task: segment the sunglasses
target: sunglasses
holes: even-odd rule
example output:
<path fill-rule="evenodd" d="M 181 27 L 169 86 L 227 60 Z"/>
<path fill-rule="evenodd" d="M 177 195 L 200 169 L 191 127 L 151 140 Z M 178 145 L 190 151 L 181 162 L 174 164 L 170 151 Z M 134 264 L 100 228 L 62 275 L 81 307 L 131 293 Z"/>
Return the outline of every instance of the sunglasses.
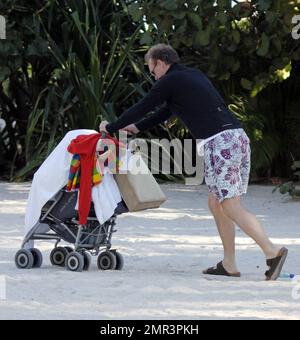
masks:
<path fill-rule="evenodd" d="M 157 62 L 154 67 L 150 72 L 150 73 L 154 78 L 156 75 L 154 71 L 157 66 Z"/>

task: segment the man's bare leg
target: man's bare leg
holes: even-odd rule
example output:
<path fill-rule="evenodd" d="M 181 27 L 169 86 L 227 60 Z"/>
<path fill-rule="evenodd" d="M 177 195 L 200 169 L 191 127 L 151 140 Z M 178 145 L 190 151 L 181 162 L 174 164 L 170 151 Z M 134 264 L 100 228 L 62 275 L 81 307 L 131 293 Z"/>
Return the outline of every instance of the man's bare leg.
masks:
<path fill-rule="evenodd" d="M 233 221 L 250 237 L 258 244 L 263 251 L 267 259 L 272 259 L 276 257 L 280 249 L 273 244 L 267 236 L 258 220 L 257 220 L 256 216 L 247 211 L 241 204 L 240 197 L 233 197 L 235 198 L 226 199 L 221 203 L 224 213 Z"/>
<path fill-rule="evenodd" d="M 230 273 L 237 273 L 238 271 L 236 264 L 235 251 L 235 225 L 233 221 L 228 217 L 225 214 L 222 206 L 217 199 L 213 194 L 209 193 L 208 200 L 208 204 L 209 208 L 213 215 L 223 244 L 224 252 L 224 256 L 223 265 L 226 270 Z"/>

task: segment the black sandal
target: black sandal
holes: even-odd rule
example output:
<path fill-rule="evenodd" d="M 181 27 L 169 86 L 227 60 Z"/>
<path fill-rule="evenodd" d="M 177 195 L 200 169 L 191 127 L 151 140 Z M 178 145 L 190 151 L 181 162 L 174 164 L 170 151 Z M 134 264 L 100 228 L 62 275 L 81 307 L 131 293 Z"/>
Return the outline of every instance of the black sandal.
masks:
<path fill-rule="evenodd" d="M 280 250 L 277 257 L 272 259 L 267 260 L 266 262 L 269 269 L 265 274 L 266 278 L 266 281 L 273 281 L 277 280 L 280 275 L 285 262 L 288 255 L 288 249 L 284 248 L 280 248 L 282 249 Z"/>
<path fill-rule="evenodd" d="M 221 262 L 217 264 L 217 266 L 209 268 L 208 269 L 203 271 L 203 274 L 208 275 L 224 276 L 231 277 L 241 277 L 241 273 L 237 272 L 238 273 L 229 273 L 224 267 L 222 261 Z"/>

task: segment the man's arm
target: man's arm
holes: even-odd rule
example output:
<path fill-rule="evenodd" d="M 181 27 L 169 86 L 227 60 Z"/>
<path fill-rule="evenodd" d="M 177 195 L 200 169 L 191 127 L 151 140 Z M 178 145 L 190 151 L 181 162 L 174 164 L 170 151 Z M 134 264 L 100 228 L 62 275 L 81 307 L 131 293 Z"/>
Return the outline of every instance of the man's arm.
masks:
<path fill-rule="evenodd" d="M 153 86 L 148 94 L 141 100 L 136 104 L 124 112 L 116 122 L 107 125 L 106 129 L 109 133 L 113 133 L 127 126 L 140 120 L 150 111 L 154 110 L 158 106 L 162 104 L 169 98 L 171 89 L 170 88 L 170 83 L 167 78 L 163 78 L 156 82 Z"/>
<path fill-rule="evenodd" d="M 141 132 L 149 129 L 157 125 L 166 121 L 172 116 L 172 112 L 170 111 L 168 107 L 163 107 L 149 117 L 142 120 L 135 124 L 136 126 Z"/>

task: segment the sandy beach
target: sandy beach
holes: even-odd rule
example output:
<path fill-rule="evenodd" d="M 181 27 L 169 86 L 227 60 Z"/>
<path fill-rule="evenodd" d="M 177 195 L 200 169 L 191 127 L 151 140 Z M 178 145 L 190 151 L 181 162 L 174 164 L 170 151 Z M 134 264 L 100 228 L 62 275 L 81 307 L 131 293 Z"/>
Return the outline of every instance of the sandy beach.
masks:
<path fill-rule="evenodd" d="M 207 190 L 205 186 L 188 186 L 172 184 L 161 185 L 169 200 L 159 209 L 121 215 L 117 220 L 117 231 L 113 238 L 113 247 L 121 252 L 125 259 L 125 265 L 123 271 L 98 271 L 95 258 L 89 272 L 73 273 L 50 265 L 49 255 L 55 243 L 41 242 L 35 245 L 43 252 L 44 260 L 43 268 L 31 270 L 18 270 L 14 263 L 14 255 L 20 247 L 24 234 L 24 217 L 30 183 L 17 184 L 0 182 L 0 319 L 181 319 L 300 319 L 300 280 L 280 280 L 276 282 L 264 282 L 264 274 L 266 267 L 265 260 L 261 251 L 243 232 L 237 229 L 237 254 L 239 269 L 242 273 L 242 278 L 238 279 L 203 276 L 202 270 L 217 263 L 223 258 L 222 247 L 213 218 L 208 209 L 207 202 Z M 251 185 L 248 193 L 243 199 L 245 207 L 258 216 L 272 240 L 279 245 L 286 246 L 290 252 L 284 271 L 300 275 L 300 224 L 300 203 L 278 193 L 272 194 L 273 186 L 263 186 Z"/>

